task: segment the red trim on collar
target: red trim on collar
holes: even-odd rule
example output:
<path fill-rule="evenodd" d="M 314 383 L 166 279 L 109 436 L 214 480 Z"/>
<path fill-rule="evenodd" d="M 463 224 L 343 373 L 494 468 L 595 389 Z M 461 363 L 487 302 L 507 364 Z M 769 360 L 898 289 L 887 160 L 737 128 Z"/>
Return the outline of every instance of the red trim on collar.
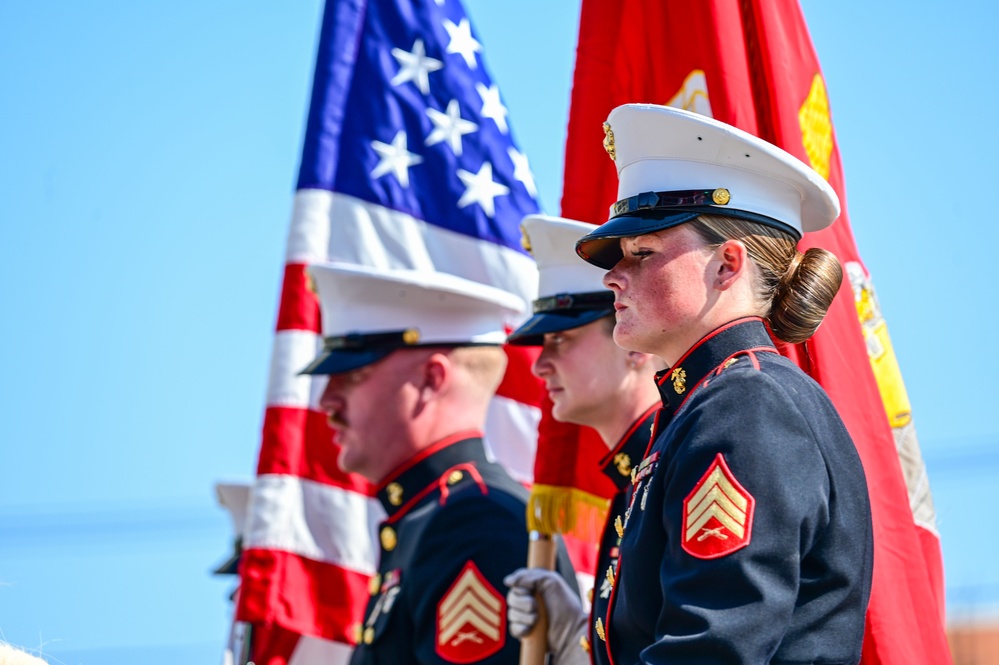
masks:
<path fill-rule="evenodd" d="M 465 430 L 453 434 L 440 440 L 421 450 L 385 477 L 375 488 L 375 493 L 381 492 L 385 487 L 411 468 L 428 457 L 460 441 L 475 438 L 483 438 L 484 434 L 479 430 Z"/>
<path fill-rule="evenodd" d="M 634 422 L 623 436 L 619 440 L 612 450 L 599 461 L 599 468 L 605 468 L 610 461 L 624 446 L 627 441 L 652 413 L 661 407 L 661 403 L 657 402 L 651 406 Z"/>
<path fill-rule="evenodd" d="M 731 355 L 720 363 L 712 370 L 705 374 L 687 393 L 687 394 L 677 406 L 675 411 L 679 410 L 696 390 L 702 385 L 706 383 L 709 377 L 720 373 L 720 368 L 730 359 L 744 354 L 749 356 L 756 369 L 760 369 L 759 362 L 754 352 L 762 352 L 777 353 L 776 349 L 772 347 L 752 347 L 754 348 L 741 350 Z"/>
<path fill-rule="evenodd" d="M 671 368 L 681 366 L 687 357 L 707 341 L 724 331 L 737 325 L 750 321 L 755 320 L 765 324 L 762 318 L 758 316 L 747 316 L 729 322 L 715 329 L 702 338 L 683 354 L 679 360 L 672 364 Z M 663 376 L 657 383 L 661 386 L 670 376 L 670 372 L 664 372 Z"/>

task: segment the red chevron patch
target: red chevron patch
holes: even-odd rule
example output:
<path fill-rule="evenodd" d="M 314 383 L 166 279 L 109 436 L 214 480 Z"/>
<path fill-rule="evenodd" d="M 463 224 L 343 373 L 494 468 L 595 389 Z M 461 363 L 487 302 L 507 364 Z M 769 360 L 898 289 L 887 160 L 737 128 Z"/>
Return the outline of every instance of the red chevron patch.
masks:
<path fill-rule="evenodd" d="M 755 503 L 754 497 L 740 485 L 726 463 L 723 455 L 719 453 L 707 471 L 684 501 L 684 512 L 682 548 L 693 556 L 704 559 L 720 558 L 750 544 L 753 514 Z"/>
<path fill-rule="evenodd" d="M 445 660 L 455 663 L 469 663 L 478 661 L 494 654 L 504 646 L 506 637 L 506 614 L 505 597 L 495 589 L 470 560 L 438 604 L 436 631 L 436 652 Z"/>

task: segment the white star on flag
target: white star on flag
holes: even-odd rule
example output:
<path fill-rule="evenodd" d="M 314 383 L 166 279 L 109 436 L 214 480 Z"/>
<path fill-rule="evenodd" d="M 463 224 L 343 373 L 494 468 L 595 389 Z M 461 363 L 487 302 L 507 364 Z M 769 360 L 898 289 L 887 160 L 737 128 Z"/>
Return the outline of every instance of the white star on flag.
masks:
<path fill-rule="evenodd" d="M 424 95 L 429 93 L 429 72 L 436 71 L 443 67 L 443 62 L 426 56 L 424 42 L 420 39 L 416 39 L 411 53 L 399 48 L 393 48 L 391 53 L 399 62 L 400 70 L 390 82 L 393 86 L 406 82 L 413 81 Z"/>
<path fill-rule="evenodd" d="M 379 162 L 370 174 L 372 178 L 377 178 L 391 171 L 403 187 L 409 187 L 408 168 L 422 162 L 423 158 L 407 150 L 407 139 L 405 131 L 399 131 L 390 145 L 379 141 L 372 141 L 371 145 L 381 158 Z"/>
<path fill-rule="evenodd" d="M 462 135 L 476 131 L 479 126 L 475 123 L 461 118 L 459 104 L 457 99 L 452 99 L 446 109 L 446 114 L 430 107 L 425 111 L 435 126 L 435 128 L 426 139 L 425 145 L 430 146 L 446 140 L 450 145 L 455 155 L 459 157 L 462 153 Z"/>
<path fill-rule="evenodd" d="M 462 18 L 459 24 L 455 24 L 446 18 L 443 24 L 448 33 L 450 40 L 446 49 L 447 53 L 457 53 L 461 55 L 470 69 L 477 68 L 476 53 L 481 51 L 481 44 L 472 36 L 470 23 L 467 18 Z"/>
<path fill-rule="evenodd" d="M 529 165 L 527 156 L 510 146 L 507 151 L 515 167 L 513 177 L 522 182 L 529 193 L 532 197 L 536 197 L 537 193 L 534 177 Z"/>
<path fill-rule="evenodd" d="M 488 217 L 492 218 L 495 214 L 495 208 L 494 197 L 509 194 L 509 188 L 502 184 L 492 181 L 492 164 L 486 161 L 477 174 L 460 169 L 456 173 L 466 187 L 465 191 L 456 205 L 461 208 L 475 203 L 479 204 Z"/>
<path fill-rule="evenodd" d="M 502 133 L 508 133 L 506 118 L 508 112 L 506 108 L 500 100 L 499 91 L 497 85 L 486 86 L 481 83 L 476 83 L 476 89 L 482 101 L 483 105 L 480 113 L 483 117 L 492 118 Z"/>

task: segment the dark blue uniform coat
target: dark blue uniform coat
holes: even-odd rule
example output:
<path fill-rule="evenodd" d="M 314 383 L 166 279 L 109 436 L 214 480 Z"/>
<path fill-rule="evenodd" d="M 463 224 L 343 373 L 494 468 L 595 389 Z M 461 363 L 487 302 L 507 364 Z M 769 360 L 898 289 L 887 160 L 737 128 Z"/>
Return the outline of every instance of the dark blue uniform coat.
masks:
<path fill-rule="evenodd" d="M 594 653 L 603 646 L 613 663 L 726 664 L 853 664 L 859 662 L 872 574 L 872 528 L 865 476 L 856 449 L 824 390 L 794 364 L 776 353 L 761 319 L 736 320 L 707 336 L 673 367 L 657 376 L 663 401 L 649 452 L 634 471 L 632 493 L 625 513 L 619 559 L 606 613 L 594 619 Z"/>
<path fill-rule="evenodd" d="M 602 471 L 617 486 L 617 491 L 610 501 L 608 517 L 602 535 L 596 564 L 588 645 L 592 649 L 595 643 L 598 648 L 593 653 L 593 663 L 604 665 L 610 662 L 605 646 L 593 630 L 595 618 L 606 615 L 616 569 L 621 535 L 623 531 L 623 518 L 630 495 L 632 469 L 641 461 L 649 447 L 655 416 L 658 409 L 652 408 L 636 422 L 601 462 Z"/>
<path fill-rule="evenodd" d="M 526 490 L 497 464 L 487 461 L 479 433 L 462 433 L 435 444 L 383 482 L 377 495 L 388 516 L 379 526 L 380 560 L 352 664 L 459 663 L 518 663 L 520 643 L 507 633 L 504 576 L 526 565 L 528 545 L 526 522 Z M 563 549 L 560 555 L 560 570 L 575 590 L 575 578 Z"/>

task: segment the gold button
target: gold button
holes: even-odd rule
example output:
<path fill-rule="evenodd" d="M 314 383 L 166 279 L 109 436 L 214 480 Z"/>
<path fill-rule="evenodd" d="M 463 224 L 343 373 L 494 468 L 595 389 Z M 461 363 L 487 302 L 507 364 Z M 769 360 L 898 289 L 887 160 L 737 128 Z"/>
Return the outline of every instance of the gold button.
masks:
<path fill-rule="evenodd" d="M 387 526 L 380 531 L 380 538 L 382 546 L 386 551 L 390 551 L 394 550 L 397 544 L 397 537 L 395 532 L 391 527 Z"/>
<path fill-rule="evenodd" d="M 460 481 L 463 477 L 463 472 L 456 470 L 449 474 L 447 482 L 449 485 L 453 485 Z"/>
<path fill-rule="evenodd" d="M 717 188 L 712 193 L 712 199 L 715 204 L 720 205 L 725 205 L 729 202 L 731 197 L 729 190 L 722 188 Z"/>
<path fill-rule="evenodd" d="M 363 638 L 363 629 L 361 624 L 356 624 L 353 631 L 356 643 L 361 643 Z"/>
<path fill-rule="evenodd" d="M 414 329 L 408 329 L 403 332 L 402 336 L 404 344 L 410 345 L 414 345 L 418 343 L 420 339 L 420 334 L 418 330 Z"/>
<path fill-rule="evenodd" d="M 595 630 L 598 636 L 602 641 L 606 641 L 605 631 L 604 630 L 604 626 L 601 618 L 598 618 L 595 623 Z"/>
<path fill-rule="evenodd" d="M 394 506 L 398 506 L 402 504 L 403 488 L 398 482 L 391 482 L 386 488 L 386 493 L 390 504 Z"/>
<path fill-rule="evenodd" d="M 369 645 L 373 642 L 374 636 L 374 627 L 368 627 L 364 630 L 363 639 L 364 643 Z"/>
<path fill-rule="evenodd" d="M 584 652 L 590 653 L 591 649 L 590 643 L 587 637 L 584 634 L 580 639 L 579 643 Z"/>
<path fill-rule="evenodd" d="M 377 574 L 373 577 L 372 577 L 369 583 L 369 594 L 374 595 L 378 593 L 380 589 L 381 581 L 381 575 Z"/>

